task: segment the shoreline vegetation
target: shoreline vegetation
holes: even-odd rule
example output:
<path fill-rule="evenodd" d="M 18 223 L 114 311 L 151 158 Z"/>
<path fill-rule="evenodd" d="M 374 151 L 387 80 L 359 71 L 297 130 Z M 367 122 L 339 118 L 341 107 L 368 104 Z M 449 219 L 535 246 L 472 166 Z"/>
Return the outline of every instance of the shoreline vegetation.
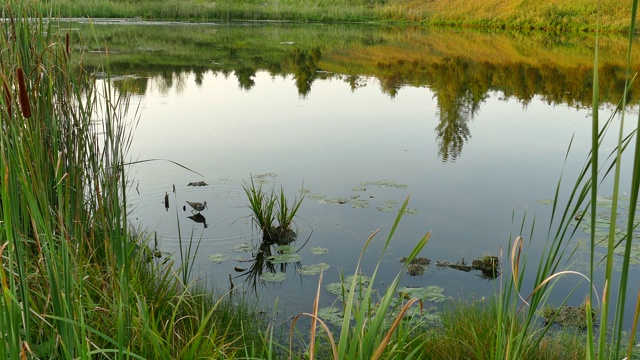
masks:
<path fill-rule="evenodd" d="M 555 315 L 546 324 L 540 321 L 536 311 L 544 309 L 555 278 L 563 274 L 561 264 L 566 258 L 571 223 L 579 209 L 592 209 L 584 213 L 584 221 L 596 222 L 597 181 L 604 176 L 595 156 L 591 157 L 573 190 L 578 196 L 570 204 L 553 206 L 560 224 L 549 226 L 548 253 L 533 262 L 537 285 L 528 297 L 521 287 L 526 263 L 522 234 L 533 235 L 533 229 L 525 229 L 524 220 L 502 263 L 510 263 L 510 273 L 500 276 L 500 294 L 494 299 L 476 303 L 454 303 L 443 312 L 441 327 L 429 327 L 422 319 L 423 302 L 428 305 L 429 299 L 397 297 L 398 275 L 385 293 L 375 294 L 372 280 L 366 285 L 360 276 L 346 277 L 342 287 L 343 313 L 342 326 L 329 328 L 317 312 L 318 299 L 309 299 L 310 317 L 312 326 L 307 336 L 301 324 L 296 330 L 302 344 L 293 349 L 274 338 L 274 326 L 249 307 L 246 299 L 190 282 L 190 249 L 179 266 L 154 257 L 149 237 L 128 228 L 127 217 L 127 152 L 137 116 L 130 112 L 128 98 L 113 89 L 109 81 L 98 81 L 70 52 L 74 47 L 67 33 L 55 30 L 38 11 L 23 2 L 10 0 L 8 6 L 3 6 L 0 41 L 0 108 L 2 131 L 0 135 L 0 274 L 0 353 L 7 359 L 273 359 L 285 358 L 382 359 L 548 359 L 639 358 L 634 325 L 628 334 L 621 326 L 625 317 L 625 291 L 634 291 L 633 284 L 627 284 L 628 259 L 634 236 L 635 212 L 640 184 L 640 171 L 633 172 L 627 235 L 621 241 L 626 262 L 621 271 L 622 279 L 614 280 L 609 262 L 604 286 L 594 283 L 595 291 L 586 298 L 584 312 L 591 315 L 594 304 L 603 325 L 594 324 L 592 316 L 586 316 L 585 331 L 563 331 L 559 336 L 552 327 Z M 598 69 L 594 68 L 594 132 L 592 153 L 597 155 L 602 133 L 598 133 Z M 616 158 L 603 166 L 603 172 L 618 165 L 622 150 L 633 143 L 621 134 Z M 429 240 L 430 232 L 417 241 L 404 266 L 419 254 Z M 385 241 L 386 250 L 408 204 L 407 198 Z M 611 226 L 608 262 L 613 259 L 617 226 Z M 616 317 L 608 320 L 612 292 L 620 299 L 613 307 Z M 97 15 L 106 2 L 85 2 Z M 116 3 L 141 12 L 145 3 Z M 640 168 L 640 144 L 633 151 L 635 168 Z M 626 307 L 639 319 L 640 303 Z M 591 269 L 595 268 L 594 235 L 592 231 Z M 377 3 L 364 2 L 360 9 L 375 9 Z M 615 177 L 614 200 L 618 193 L 619 174 Z M 612 205 L 612 225 L 616 224 L 616 205 Z M 178 16 L 183 6 L 172 2 Z M 388 7 L 401 2 L 378 2 Z M 362 255 L 375 233 L 365 242 Z M 109 75 L 108 65 L 102 73 Z"/>
<path fill-rule="evenodd" d="M 50 0 L 41 2 L 40 9 L 44 15 L 52 9 L 56 15 L 64 17 L 119 18 L 138 18 L 148 20 L 171 20 L 194 21 L 234 20 L 321 22 L 365 22 L 472 28 L 481 29 L 504 29 L 524 31 L 539 30 L 558 32 L 594 32 L 598 26 L 601 32 L 628 33 L 631 16 L 631 3 L 614 0 L 558 0 L 542 3 L 535 1 L 506 0 L 434 0 L 430 1 L 416 0 L 316 0 L 309 1 L 289 0 L 185 0 Z"/>

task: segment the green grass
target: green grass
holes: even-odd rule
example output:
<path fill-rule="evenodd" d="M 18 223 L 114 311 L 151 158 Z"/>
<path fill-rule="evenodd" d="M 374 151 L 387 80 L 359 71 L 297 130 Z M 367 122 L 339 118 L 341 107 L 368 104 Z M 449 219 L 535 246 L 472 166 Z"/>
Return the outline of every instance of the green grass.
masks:
<path fill-rule="evenodd" d="M 288 243 L 297 236 L 293 228 L 296 215 L 304 198 L 302 190 L 300 197 L 295 196 L 293 199 L 287 197 L 284 188 L 282 185 L 277 193 L 272 187 L 270 191 L 263 189 L 263 184 L 260 180 L 256 183 L 252 175 L 250 182 L 242 185 L 249 202 L 248 206 L 252 212 L 252 221 L 255 225 L 263 234 L 263 240 L 272 243 Z"/>
<path fill-rule="evenodd" d="M 1 125 L 0 144 L 0 250 L 2 254 L 0 272 L 2 291 L 0 298 L 0 356 L 7 359 L 172 358 L 223 357 L 259 340 L 254 325 L 258 323 L 245 305 L 238 306 L 223 293 L 185 283 L 167 259 L 149 259 L 142 250 L 148 240 L 129 230 L 127 219 L 127 198 L 126 155 L 136 117 L 128 113 L 128 98 L 114 91 L 108 81 L 98 81 L 82 65 L 82 59 L 70 55 L 74 45 L 66 33 L 54 30 L 55 21 L 45 22 L 39 14 L 22 1 L 12 1 L 1 8 L 3 19 L 0 40 Z"/>
<path fill-rule="evenodd" d="M 501 1 L 495 0 L 484 1 L 440 0 L 431 1 L 411 0 L 381 0 L 365 1 L 355 0 L 303 1 L 291 0 L 241 1 L 223 0 L 219 1 L 197 0 L 182 1 L 174 0 L 111 1 L 105 0 L 52 0 L 41 5 L 48 11 L 50 5 L 64 17 L 118 17 L 123 18 L 140 17 L 146 19 L 215 20 L 275 20 L 313 22 L 390 22 L 398 24 L 423 24 L 439 26 L 457 26 L 479 28 L 489 28 L 572 32 L 595 31 L 597 22 L 605 30 L 615 32 L 628 32 L 630 8 L 628 4 L 613 0 L 602 1 L 599 14 L 593 0 L 554 0 L 542 6 L 535 2 L 524 2 L 516 0 Z"/>

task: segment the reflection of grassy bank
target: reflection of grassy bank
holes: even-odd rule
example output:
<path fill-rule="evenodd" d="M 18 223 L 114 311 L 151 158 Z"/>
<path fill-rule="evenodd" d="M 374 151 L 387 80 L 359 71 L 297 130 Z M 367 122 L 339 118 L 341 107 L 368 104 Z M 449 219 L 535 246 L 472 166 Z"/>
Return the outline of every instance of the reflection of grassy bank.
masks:
<path fill-rule="evenodd" d="M 594 31 L 596 24 L 596 2 L 588 0 L 558 0 L 543 4 L 533 1 L 505 0 L 436 0 L 432 1 L 412 0 L 320 0 L 305 1 L 289 0 L 241 0 L 200 1 L 160 0 L 129 1 L 85 0 L 53 0 L 54 8 L 60 10 L 62 16 L 118 17 L 140 17 L 148 19 L 178 19 L 201 20 L 223 19 L 242 20 L 285 20 L 321 22 L 359 22 L 368 21 L 446 25 L 482 28 L 505 28 L 525 30 L 539 29 L 565 32 Z M 630 7 L 627 3 L 614 0 L 600 1 L 600 23 L 603 29 L 609 31 L 623 32 L 628 30 Z"/>
<path fill-rule="evenodd" d="M 120 89 L 144 93 L 148 78 L 160 77 L 162 87 L 171 87 L 180 76 L 192 71 L 198 79 L 207 71 L 235 74 L 243 89 L 253 86 L 251 78 L 258 71 L 267 71 L 274 75 L 295 75 L 301 95 L 309 93 L 314 79 L 339 76 L 355 89 L 359 75 L 379 78 L 383 92 L 394 96 L 402 85 L 431 87 L 442 101 L 458 98 L 462 89 L 473 88 L 473 99 L 482 99 L 487 91 L 501 91 L 526 103 L 537 94 L 552 103 L 565 103 L 574 106 L 589 106 L 592 100 L 590 90 L 592 65 L 593 37 L 541 33 L 450 31 L 356 25 L 308 25 L 286 24 L 276 25 L 254 24 L 247 26 L 184 25 L 171 27 L 171 32 L 161 25 L 96 26 L 97 36 L 108 44 L 113 70 L 121 74 L 142 75 L 141 79 L 127 81 L 131 87 Z M 602 37 L 600 41 L 600 61 L 603 73 L 600 88 L 603 103 L 614 103 L 621 97 L 624 80 L 623 61 L 627 42 L 621 37 Z M 94 63 L 94 56 L 86 56 L 87 64 Z M 633 68 L 640 68 L 640 60 L 636 60 Z"/>

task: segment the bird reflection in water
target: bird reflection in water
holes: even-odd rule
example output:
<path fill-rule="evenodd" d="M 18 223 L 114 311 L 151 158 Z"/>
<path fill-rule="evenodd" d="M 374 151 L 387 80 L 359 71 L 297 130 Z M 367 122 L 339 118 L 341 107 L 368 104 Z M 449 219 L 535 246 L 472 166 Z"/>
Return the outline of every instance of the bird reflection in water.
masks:
<path fill-rule="evenodd" d="M 197 214 L 189 216 L 188 217 L 188 218 L 197 223 L 202 223 L 204 226 L 204 228 L 207 228 L 208 226 L 207 222 L 206 224 L 206 219 L 202 214 L 198 213 Z"/>

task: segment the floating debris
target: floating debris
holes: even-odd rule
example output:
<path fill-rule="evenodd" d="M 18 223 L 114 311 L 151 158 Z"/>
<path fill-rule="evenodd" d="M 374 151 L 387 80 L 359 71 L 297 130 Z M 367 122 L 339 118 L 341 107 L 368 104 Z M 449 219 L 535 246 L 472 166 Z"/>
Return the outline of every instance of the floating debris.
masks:
<path fill-rule="evenodd" d="M 427 258 L 421 257 L 417 257 L 413 259 L 410 262 L 411 265 L 417 264 L 418 265 L 425 265 L 425 266 L 430 264 L 431 260 Z M 406 257 L 402 257 L 400 260 L 401 263 L 405 263 L 406 262 L 408 258 Z"/>
<path fill-rule="evenodd" d="M 424 274 L 425 270 L 425 266 L 416 264 L 412 264 L 414 265 L 409 265 L 409 267 L 407 269 L 408 274 L 411 276 L 420 276 Z"/>
<path fill-rule="evenodd" d="M 194 186 L 198 187 L 203 186 L 208 186 L 208 184 L 206 182 L 202 181 L 198 181 L 196 182 L 190 182 L 186 185 L 189 186 Z"/>

